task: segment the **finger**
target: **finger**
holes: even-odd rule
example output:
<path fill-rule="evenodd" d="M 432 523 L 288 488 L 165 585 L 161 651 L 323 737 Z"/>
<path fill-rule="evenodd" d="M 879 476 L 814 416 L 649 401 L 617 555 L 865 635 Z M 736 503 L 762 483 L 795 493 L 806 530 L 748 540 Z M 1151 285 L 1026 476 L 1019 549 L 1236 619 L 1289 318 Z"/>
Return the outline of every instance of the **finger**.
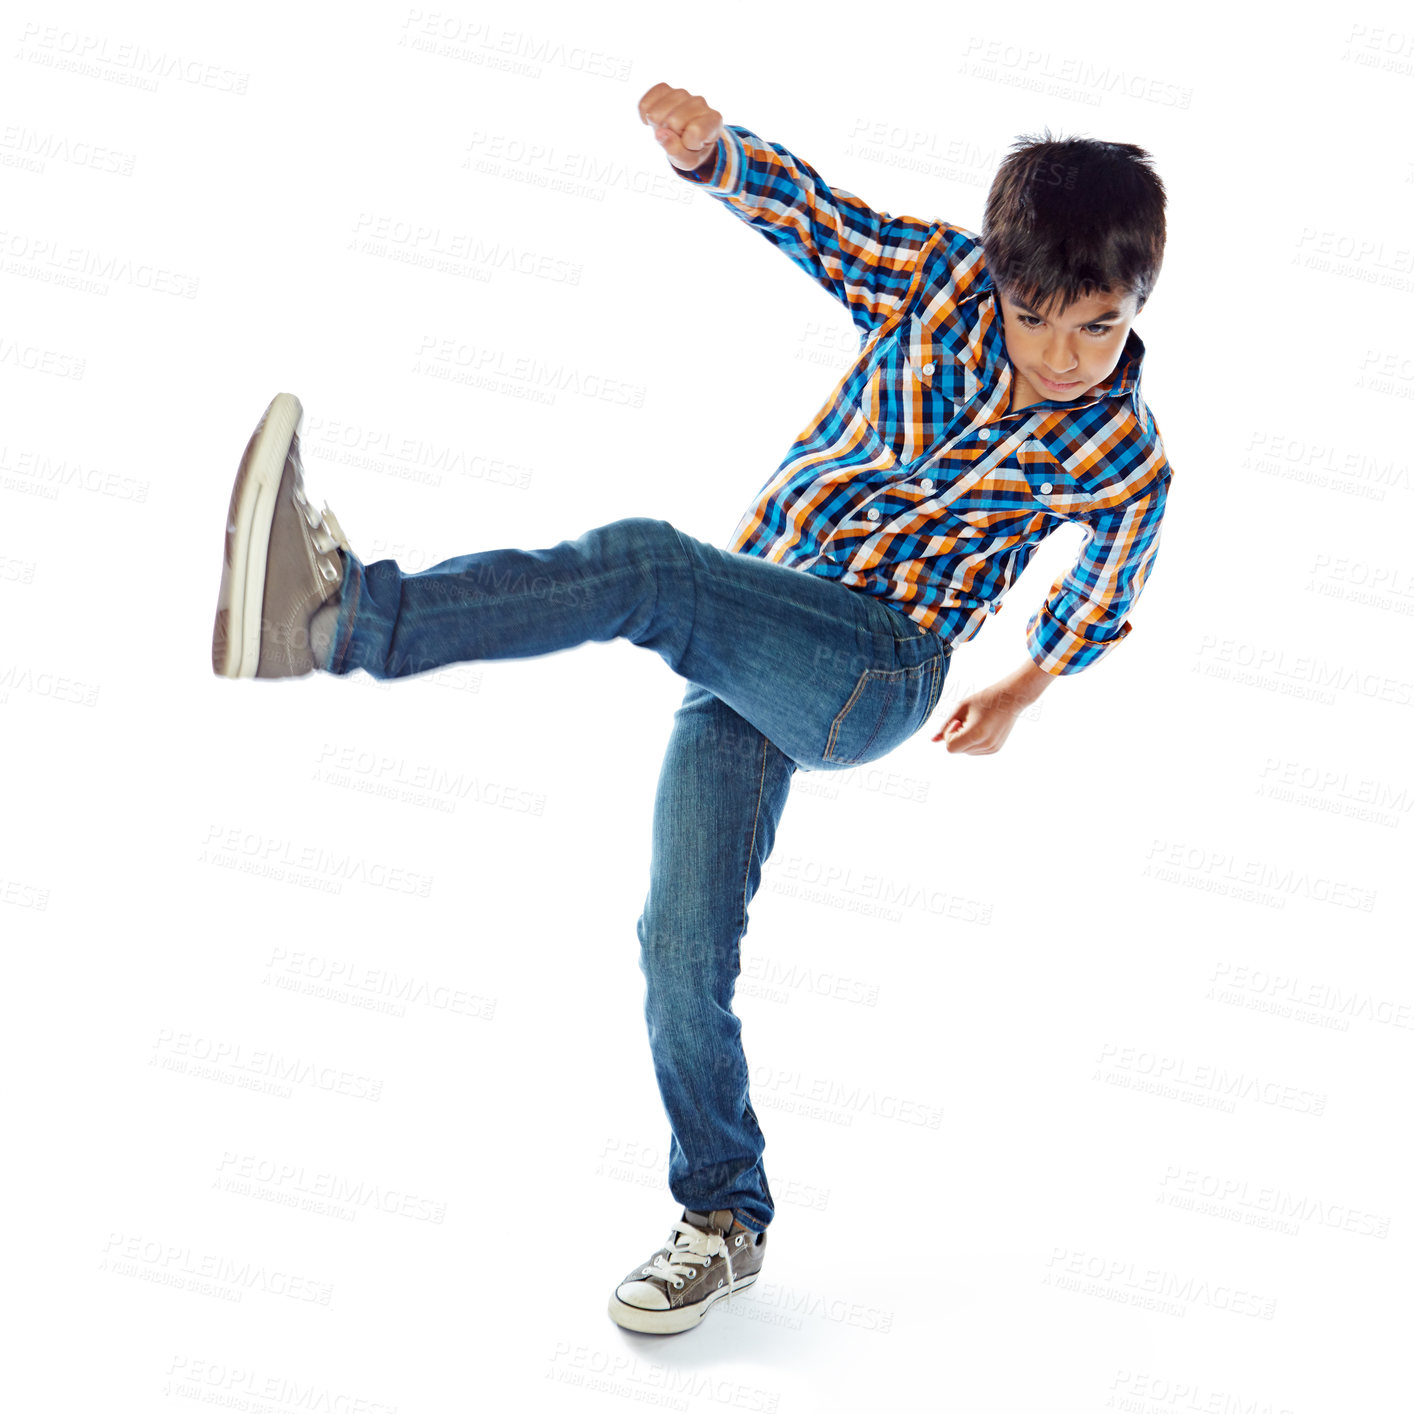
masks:
<path fill-rule="evenodd" d="M 693 115 L 689 112 L 679 113 L 684 107 L 692 104 L 694 97 L 685 90 L 664 83 L 656 86 L 641 101 L 641 111 L 644 121 L 654 126 L 665 125 L 671 126 L 674 131 L 680 131 L 683 123 Z M 705 106 L 705 101 L 699 98 L 695 101 Z"/>
<path fill-rule="evenodd" d="M 708 133 L 699 130 L 691 129 L 680 137 L 680 143 L 686 153 L 694 160 L 700 160 L 705 153 L 715 148 L 719 137 L 715 131 Z"/>
<path fill-rule="evenodd" d="M 668 128 L 655 128 L 655 135 L 671 163 L 680 170 L 699 170 L 708 166 L 715 159 L 711 156 L 716 146 L 716 139 L 696 147 L 688 146 Z"/>
<path fill-rule="evenodd" d="M 955 716 L 947 721 L 942 729 L 934 736 L 933 740 L 937 741 L 949 738 L 957 731 L 962 729 L 960 719 Z"/>
<path fill-rule="evenodd" d="M 659 103 L 652 105 L 652 116 L 655 121 L 655 129 L 666 128 L 676 137 L 682 151 L 696 158 L 700 158 L 716 136 L 721 120 L 721 114 L 709 107 L 702 96 L 691 94 L 684 90 L 670 90 Z"/>
<path fill-rule="evenodd" d="M 653 134 L 669 157 L 675 158 L 685 164 L 694 163 L 701 155 L 699 148 L 686 146 L 682 138 L 682 134 L 674 132 L 672 128 L 663 124 L 653 130 Z"/>
<path fill-rule="evenodd" d="M 673 90 L 669 84 L 661 82 L 651 87 L 639 100 L 638 109 L 641 120 L 645 123 L 654 123 L 659 109 L 663 104 L 664 100 Z"/>
<path fill-rule="evenodd" d="M 699 159 L 699 154 L 687 150 L 676 134 L 666 127 L 656 127 L 653 133 L 671 162 L 680 169 L 693 168 Z"/>

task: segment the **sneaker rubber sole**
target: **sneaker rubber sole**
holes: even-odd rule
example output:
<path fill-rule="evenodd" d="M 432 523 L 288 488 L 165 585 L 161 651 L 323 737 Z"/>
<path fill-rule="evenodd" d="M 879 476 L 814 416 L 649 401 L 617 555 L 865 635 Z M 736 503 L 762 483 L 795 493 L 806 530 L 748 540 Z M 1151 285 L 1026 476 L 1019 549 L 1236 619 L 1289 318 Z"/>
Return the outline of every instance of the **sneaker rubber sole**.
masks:
<path fill-rule="evenodd" d="M 674 1334 L 698 1326 L 712 1306 L 721 1299 L 742 1291 L 754 1284 L 759 1273 L 754 1273 L 736 1282 L 734 1288 L 723 1287 L 710 1293 L 700 1301 L 681 1307 L 664 1310 L 647 1309 L 630 1305 L 620 1300 L 616 1291 L 610 1295 L 608 1314 L 615 1323 L 624 1328 L 648 1334 Z"/>
<path fill-rule="evenodd" d="M 272 400 L 246 448 L 233 488 L 226 529 L 225 560 L 212 649 L 213 671 L 218 675 L 233 678 L 254 678 L 257 674 L 261 650 L 263 603 L 270 535 L 279 491 L 290 447 L 302 416 L 302 405 L 294 395 L 281 392 Z"/>

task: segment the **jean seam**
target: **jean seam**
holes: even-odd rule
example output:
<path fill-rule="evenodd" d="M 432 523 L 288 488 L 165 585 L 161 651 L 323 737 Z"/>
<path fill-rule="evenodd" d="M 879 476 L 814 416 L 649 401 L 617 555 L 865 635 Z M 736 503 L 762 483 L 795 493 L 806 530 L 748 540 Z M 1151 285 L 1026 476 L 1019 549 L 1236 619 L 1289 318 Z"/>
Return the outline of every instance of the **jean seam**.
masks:
<path fill-rule="evenodd" d="M 737 961 L 736 972 L 740 976 L 740 958 L 741 940 L 746 930 L 747 914 L 747 892 L 756 836 L 758 831 L 761 812 L 761 805 L 764 798 L 764 785 L 770 742 L 763 735 L 761 747 L 761 767 L 758 782 L 758 794 L 753 816 L 752 832 L 747 850 L 741 895 L 740 922 L 736 930 Z"/>
<path fill-rule="evenodd" d="M 925 723 L 936 709 L 940 697 L 943 677 L 942 668 L 942 654 L 937 654 L 933 660 L 933 681 L 929 704 L 923 719 Z"/>
<path fill-rule="evenodd" d="M 759 826 L 762 801 L 764 797 L 764 784 L 769 743 L 763 735 L 761 750 L 761 766 L 758 784 L 758 795 L 754 810 L 752 830 L 747 852 L 741 894 L 740 921 L 737 928 L 737 945 L 738 953 L 737 966 L 738 976 L 740 971 L 740 942 L 747 925 L 747 891 L 755 841 Z"/>
<path fill-rule="evenodd" d="M 822 758 L 827 761 L 834 761 L 834 745 L 841 725 L 863 690 L 873 670 L 865 669 L 861 674 L 847 702 L 833 720 Z"/>
<path fill-rule="evenodd" d="M 861 760 L 869 751 L 872 747 L 886 718 L 889 711 L 892 707 L 897 690 L 897 685 L 890 674 L 888 682 L 889 692 L 868 740 L 860 751 L 856 760 Z"/>

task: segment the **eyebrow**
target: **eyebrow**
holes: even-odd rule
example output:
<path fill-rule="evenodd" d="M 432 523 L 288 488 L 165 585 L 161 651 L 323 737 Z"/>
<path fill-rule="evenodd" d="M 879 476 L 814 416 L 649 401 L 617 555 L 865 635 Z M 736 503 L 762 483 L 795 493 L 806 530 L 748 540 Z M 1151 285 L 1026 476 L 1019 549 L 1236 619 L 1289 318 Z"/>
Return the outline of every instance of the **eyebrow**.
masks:
<path fill-rule="evenodd" d="M 1114 319 L 1120 317 L 1121 311 L 1117 309 L 1109 309 L 1084 322 L 1085 325 L 1091 325 L 1102 321 Z M 1019 310 L 1035 318 L 1044 319 L 1038 312 L 1020 301 L 1012 301 Z"/>

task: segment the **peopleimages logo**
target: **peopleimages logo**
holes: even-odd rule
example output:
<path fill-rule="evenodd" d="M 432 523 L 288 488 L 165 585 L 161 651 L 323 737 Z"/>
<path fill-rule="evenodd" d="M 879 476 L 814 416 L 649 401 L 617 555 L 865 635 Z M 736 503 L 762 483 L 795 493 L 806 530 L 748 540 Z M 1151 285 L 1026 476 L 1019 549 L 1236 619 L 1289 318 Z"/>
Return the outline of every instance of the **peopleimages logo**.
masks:
<path fill-rule="evenodd" d="M 34 236 L 12 231 L 0 231 L 0 256 L 4 261 L 5 272 L 38 279 L 46 283 L 79 284 L 89 292 L 107 294 L 109 281 L 156 293 L 190 299 L 196 296 L 201 281 L 196 276 L 170 270 L 150 262 L 134 260 L 80 246 L 70 246 L 61 239 Z"/>
<path fill-rule="evenodd" d="M 193 86 L 207 88 L 240 96 L 247 91 L 249 72 L 236 71 L 163 51 L 155 51 L 133 43 L 112 41 L 107 35 L 96 35 L 28 20 L 20 35 L 21 50 L 13 57 L 25 58 L 42 65 L 121 82 L 155 92 L 157 79 L 174 78 Z"/>
<path fill-rule="evenodd" d="M 1231 1107 L 1235 1100 L 1248 1100 L 1318 1117 L 1324 1114 L 1328 1096 L 1323 1092 L 1316 1092 L 1243 1071 L 1231 1071 L 1219 1064 L 1202 1063 L 1190 1065 L 1187 1059 L 1105 1041 L 1096 1062 L 1101 1068 L 1093 1078 L 1124 1082 L 1119 1087 L 1124 1088 L 1135 1078 L 1131 1087 L 1189 1101 L 1212 1101 L 1214 1105 Z"/>
<path fill-rule="evenodd" d="M 161 1069 L 232 1083 L 234 1077 L 242 1076 L 283 1089 L 287 1099 L 295 1086 L 377 1102 L 381 1096 L 382 1080 L 275 1050 L 246 1047 L 242 1043 L 161 1027 L 148 1064 Z M 234 1088 L 253 1088 L 237 1083 Z"/>
<path fill-rule="evenodd" d="M 300 845 L 292 841 L 235 826 L 212 824 L 208 828 L 199 860 L 283 879 L 286 870 L 294 875 L 308 874 L 327 882 L 351 880 L 425 898 L 431 894 L 432 877 L 314 845 Z"/>

